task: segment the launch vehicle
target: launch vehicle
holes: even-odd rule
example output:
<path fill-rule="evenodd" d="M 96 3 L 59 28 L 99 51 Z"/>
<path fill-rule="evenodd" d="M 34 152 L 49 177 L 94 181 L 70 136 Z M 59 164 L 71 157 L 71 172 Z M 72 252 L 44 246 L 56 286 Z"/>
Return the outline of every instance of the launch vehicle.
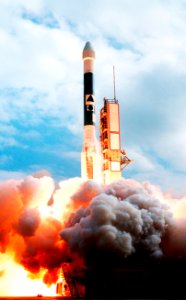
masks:
<path fill-rule="evenodd" d="M 94 92 L 94 75 L 93 71 L 95 56 L 95 52 L 90 42 L 87 42 L 83 50 L 84 76 L 84 141 L 81 156 L 81 176 L 85 179 L 90 179 L 108 184 L 114 180 L 121 178 L 123 168 L 131 162 L 131 161 L 126 155 L 125 151 L 121 149 L 120 136 L 120 118 L 119 103 L 115 96 L 115 91 L 114 94 L 114 99 L 108 99 L 104 98 L 104 105 L 100 111 L 100 141 L 97 140 L 96 135 L 95 101 Z M 115 79 L 114 81 L 114 92 L 115 90 Z"/>
<path fill-rule="evenodd" d="M 94 87 L 93 85 L 94 81 L 93 67 L 94 65 L 95 53 L 90 43 L 91 42 L 87 42 L 85 46 L 83 51 L 84 73 L 84 140 L 83 147 L 81 155 L 81 172 L 82 178 L 89 179 L 95 179 L 101 182 L 102 181 L 101 174 L 101 154 L 98 140 L 96 138 L 96 130 L 95 126 L 96 120 L 95 110 Z"/>

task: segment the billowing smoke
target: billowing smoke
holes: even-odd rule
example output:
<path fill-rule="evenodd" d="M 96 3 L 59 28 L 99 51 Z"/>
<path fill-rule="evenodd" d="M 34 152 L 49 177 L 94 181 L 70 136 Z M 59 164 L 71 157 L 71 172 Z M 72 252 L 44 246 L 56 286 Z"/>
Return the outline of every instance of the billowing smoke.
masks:
<path fill-rule="evenodd" d="M 62 228 L 62 222 L 49 213 L 50 207 L 48 203 L 55 191 L 55 185 L 53 179 L 47 176 L 36 178 L 32 176 L 28 176 L 23 180 L 2 182 L 0 188 L 0 223 L 1 229 L 0 238 L 1 252 L 13 252 L 14 256 L 14 259 L 32 273 L 36 274 L 44 268 L 46 270 L 44 280 L 47 284 L 57 281 L 57 270 L 66 259 L 66 244 L 60 239 L 59 234 Z M 42 216 L 44 212 L 47 216 Z"/>
<path fill-rule="evenodd" d="M 142 261 L 146 258 L 161 261 L 165 259 L 177 259 L 186 260 L 186 197 L 175 198 L 161 192 L 158 188 L 148 183 L 142 183 L 132 180 L 121 179 L 107 186 L 90 181 L 84 182 L 79 178 L 73 178 L 56 184 L 49 174 L 39 173 L 33 176 L 29 176 L 22 180 L 10 180 L 0 183 L 0 253 L 13 255 L 13 259 L 36 277 L 44 270 L 43 281 L 47 284 L 56 283 L 58 276 L 58 271 L 62 263 L 69 261 L 74 268 L 96 266 L 101 270 L 102 266 L 119 264 L 128 261 L 132 257 L 137 257 Z M 1 279 L 6 274 L 6 270 L 1 267 L 0 272 Z"/>
<path fill-rule="evenodd" d="M 126 257 L 134 253 L 139 250 L 147 252 L 150 256 L 159 257 L 163 256 L 163 252 L 161 246 L 162 239 L 167 234 L 168 228 L 173 227 L 173 216 L 167 204 L 161 202 L 144 186 L 134 181 L 122 179 L 102 189 L 97 187 L 95 189 L 95 194 L 90 202 L 88 206 L 82 206 L 73 213 L 66 224 L 66 228 L 61 232 L 61 236 L 65 239 L 72 250 L 76 251 L 84 256 L 90 251 L 93 253 L 99 249 L 114 253 L 121 256 Z M 73 198 L 76 202 L 79 195 L 79 204 L 82 200 L 82 204 L 87 201 L 86 196 L 86 187 L 84 184 Z"/>
<path fill-rule="evenodd" d="M 39 211 L 35 208 L 31 208 L 33 209 L 26 209 L 20 216 L 18 220 L 16 228 L 18 233 L 24 237 L 24 236 L 27 237 L 32 236 L 36 233 L 35 232 L 39 225 L 40 221 L 40 216 Z"/>
<path fill-rule="evenodd" d="M 76 194 L 71 198 L 77 202 L 81 203 L 81 207 L 72 213 L 66 223 L 66 227 L 61 232 L 62 238 L 66 240 L 71 250 L 84 258 L 85 264 L 89 270 L 86 281 L 87 291 L 87 297 L 112 298 L 112 299 L 123 298 L 149 298 L 153 297 L 160 298 L 165 298 L 171 296 L 183 297 L 185 295 L 184 282 L 184 277 L 186 265 L 186 218 L 183 220 L 178 217 L 179 207 L 185 206 L 185 197 L 179 200 L 171 199 L 167 194 L 166 196 L 158 189 L 148 183 L 140 183 L 133 180 L 126 180 L 122 179 L 104 187 L 88 182 L 80 187 Z M 90 190 L 93 197 L 87 206 L 83 204 L 88 202 L 86 195 L 89 194 L 90 186 L 94 191 Z"/>

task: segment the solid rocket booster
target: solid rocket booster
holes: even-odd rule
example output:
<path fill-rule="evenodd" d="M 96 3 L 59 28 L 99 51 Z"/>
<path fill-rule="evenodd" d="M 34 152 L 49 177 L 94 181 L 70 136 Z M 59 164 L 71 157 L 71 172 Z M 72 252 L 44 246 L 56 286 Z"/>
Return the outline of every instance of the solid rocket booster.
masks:
<path fill-rule="evenodd" d="M 82 152 L 81 157 L 81 174 L 82 178 L 87 179 L 99 180 L 100 182 L 101 176 L 101 156 L 99 144 L 96 138 L 96 133 L 95 124 L 96 120 L 95 113 L 94 85 L 94 78 L 93 69 L 94 65 L 95 53 L 92 46 L 90 42 L 87 42 L 83 50 L 84 75 L 84 140 Z"/>

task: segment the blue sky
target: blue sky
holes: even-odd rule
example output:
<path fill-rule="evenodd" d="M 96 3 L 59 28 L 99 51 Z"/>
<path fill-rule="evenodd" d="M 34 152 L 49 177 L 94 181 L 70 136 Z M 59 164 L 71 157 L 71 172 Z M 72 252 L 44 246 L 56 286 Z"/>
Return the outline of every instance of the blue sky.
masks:
<path fill-rule="evenodd" d="M 95 90 L 97 122 L 99 128 L 99 112 L 104 97 L 113 98 L 112 68 L 115 64 L 116 74 L 116 95 L 120 103 L 121 119 L 121 142 L 128 155 L 134 162 L 125 169 L 122 176 L 142 181 L 149 181 L 167 191 L 182 193 L 186 190 L 186 123 L 185 119 L 186 107 L 186 0 L 93 0 L 29 0 L 0 0 L 0 161 L 0 177 L 2 181 L 8 178 L 21 178 L 26 175 L 35 173 L 41 170 L 46 170 L 57 180 L 76 176 L 80 176 L 80 155 L 83 139 L 83 76 L 82 53 L 85 42 L 89 40 L 93 45 L 96 53 L 95 70 Z"/>

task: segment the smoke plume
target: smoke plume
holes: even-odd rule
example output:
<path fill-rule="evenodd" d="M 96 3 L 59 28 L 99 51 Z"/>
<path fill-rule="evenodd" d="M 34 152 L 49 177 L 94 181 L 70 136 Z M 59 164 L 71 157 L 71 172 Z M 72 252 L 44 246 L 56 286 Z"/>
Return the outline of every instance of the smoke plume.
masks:
<path fill-rule="evenodd" d="M 66 240 L 73 251 L 76 251 L 84 256 L 90 251 L 104 250 L 126 257 L 134 253 L 139 249 L 145 251 L 150 255 L 156 257 L 160 257 L 164 255 L 161 246 L 163 237 L 168 233 L 168 228 L 173 226 L 173 216 L 170 209 L 166 204 L 161 202 L 144 186 L 133 180 L 121 180 L 101 189 L 96 186 L 94 195 L 87 206 L 82 206 L 70 216 L 65 228 L 61 233 L 62 238 Z M 77 193 L 73 197 L 78 203 L 86 201 L 86 195 L 90 194 L 87 187 L 83 185 Z M 84 194 L 82 201 L 81 194 Z"/>
<path fill-rule="evenodd" d="M 58 273 L 62 263 L 71 261 L 73 268 L 88 268 L 94 265 L 101 269 L 103 265 L 113 266 L 118 263 L 126 262 L 132 258 L 139 257 L 141 261 L 151 259 L 160 261 L 170 259 L 186 261 L 186 196 L 177 198 L 163 192 L 158 188 L 146 182 L 140 183 L 134 180 L 118 180 L 107 186 L 91 181 L 84 182 L 81 178 L 74 178 L 56 183 L 48 173 L 41 172 L 33 176 L 29 176 L 21 180 L 10 180 L 0 183 L 0 246 L 1 258 L 5 255 L 11 255 L 16 263 L 21 265 L 35 277 L 42 273 L 43 281 L 49 285 L 57 281 Z M 0 275 L 2 279 L 6 274 L 6 269 L 1 267 Z"/>
<path fill-rule="evenodd" d="M 49 200 L 55 191 L 55 185 L 53 179 L 46 176 L 39 178 L 29 176 L 23 180 L 2 182 L 0 190 L 0 222 L 1 230 L 0 239 L 1 253 L 9 252 L 14 254 L 14 259 L 26 269 L 32 273 L 36 274 L 45 268 L 46 272 L 44 280 L 47 284 L 57 281 L 57 270 L 66 259 L 66 244 L 59 238 L 59 233 L 62 228 L 62 223 L 49 213 L 49 207 L 47 204 Z M 47 215 L 43 216 L 43 212 Z"/>

